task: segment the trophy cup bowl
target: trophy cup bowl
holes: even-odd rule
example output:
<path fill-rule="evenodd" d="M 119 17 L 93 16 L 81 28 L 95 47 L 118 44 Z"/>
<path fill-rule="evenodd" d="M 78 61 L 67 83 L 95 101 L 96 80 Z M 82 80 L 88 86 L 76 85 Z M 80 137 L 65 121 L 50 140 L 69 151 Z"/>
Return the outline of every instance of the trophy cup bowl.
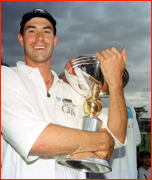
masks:
<path fill-rule="evenodd" d="M 74 81 L 71 82 L 69 79 L 67 79 L 73 88 L 81 94 L 83 94 L 83 90 L 88 89 L 88 95 L 87 95 L 85 100 L 84 101 L 83 108 L 85 115 L 83 118 L 82 126 L 82 130 L 87 131 L 98 131 L 101 127 L 102 121 L 97 117 L 100 113 L 102 108 L 102 104 L 100 99 L 99 96 L 100 90 L 99 85 L 103 86 L 104 82 L 104 78 L 102 73 L 100 69 L 99 62 L 94 55 L 85 55 L 83 56 L 78 56 L 72 59 L 67 63 L 65 67 L 65 71 L 69 76 L 83 78 L 84 83 L 80 84 L 77 78 L 74 78 Z M 65 158 L 61 157 L 56 160 L 58 164 L 72 168 L 73 168 L 80 171 L 94 173 L 104 173 L 112 171 L 112 170 L 107 161 L 103 159 L 95 158 L 85 158 L 71 159 L 67 157 Z M 128 72 L 125 68 L 123 74 L 122 79 L 123 83 L 123 87 L 125 87 L 129 81 L 129 74 Z M 64 75 L 63 79 L 64 77 L 65 79 L 65 73 Z M 85 83 L 85 89 L 83 85 L 84 85 Z"/>

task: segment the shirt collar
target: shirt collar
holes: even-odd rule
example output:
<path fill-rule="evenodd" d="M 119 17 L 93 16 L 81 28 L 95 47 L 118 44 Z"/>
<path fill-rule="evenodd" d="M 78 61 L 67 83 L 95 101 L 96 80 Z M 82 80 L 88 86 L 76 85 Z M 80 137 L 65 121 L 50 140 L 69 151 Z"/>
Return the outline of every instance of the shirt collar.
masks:
<path fill-rule="evenodd" d="M 33 68 L 29 66 L 26 65 L 25 62 L 19 61 L 18 60 L 17 65 L 18 69 L 24 74 L 25 74 L 25 75 L 30 73 L 34 70 L 38 70 L 38 68 Z"/>
<path fill-rule="evenodd" d="M 26 75 L 32 73 L 32 71 L 36 71 L 34 70 L 39 71 L 39 69 L 38 68 L 34 68 L 26 65 L 25 62 L 19 61 L 18 60 L 17 65 L 18 69 L 24 74 Z M 61 81 L 58 77 L 58 76 L 52 69 L 51 71 L 54 77 L 53 84 L 54 86 L 57 82 Z"/>

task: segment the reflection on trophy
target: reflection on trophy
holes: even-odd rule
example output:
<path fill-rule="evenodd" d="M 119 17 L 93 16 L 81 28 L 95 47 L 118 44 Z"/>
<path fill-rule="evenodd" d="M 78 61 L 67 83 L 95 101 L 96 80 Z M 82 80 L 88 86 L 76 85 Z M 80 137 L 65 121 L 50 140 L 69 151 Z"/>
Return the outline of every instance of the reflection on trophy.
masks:
<path fill-rule="evenodd" d="M 61 77 L 66 79 L 76 91 L 85 97 L 84 103 L 83 104 L 83 108 L 85 115 L 83 118 L 82 125 L 82 130 L 87 131 L 97 131 L 101 130 L 102 122 L 98 117 L 102 109 L 102 104 L 100 98 L 101 95 L 103 95 L 102 91 L 101 91 L 104 86 L 104 78 L 99 66 L 99 62 L 96 58 L 96 57 L 92 55 L 87 55 L 89 56 L 79 56 L 74 58 L 67 63 L 65 67 L 65 77 Z M 57 163 L 78 170 L 85 172 L 98 173 L 104 173 L 109 172 L 112 170 L 107 161 L 103 159 L 95 158 L 89 158 L 85 157 L 85 158 L 72 159 L 68 158 L 60 158 L 56 160 Z M 129 75 L 126 69 L 125 69 L 123 73 L 123 77 L 122 78 L 124 87 L 126 86 L 129 80 Z"/>

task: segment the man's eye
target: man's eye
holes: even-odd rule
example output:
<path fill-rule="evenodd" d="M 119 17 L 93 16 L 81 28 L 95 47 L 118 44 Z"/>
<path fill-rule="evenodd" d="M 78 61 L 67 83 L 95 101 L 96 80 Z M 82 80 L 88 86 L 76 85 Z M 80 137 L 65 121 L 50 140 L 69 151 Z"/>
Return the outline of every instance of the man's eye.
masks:
<path fill-rule="evenodd" d="M 29 30 L 29 33 L 34 33 L 34 30 Z"/>
<path fill-rule="evenodd" d="M 44 31 L 45 33 L 50 34 L 52 32 L 48 31 Z"/>

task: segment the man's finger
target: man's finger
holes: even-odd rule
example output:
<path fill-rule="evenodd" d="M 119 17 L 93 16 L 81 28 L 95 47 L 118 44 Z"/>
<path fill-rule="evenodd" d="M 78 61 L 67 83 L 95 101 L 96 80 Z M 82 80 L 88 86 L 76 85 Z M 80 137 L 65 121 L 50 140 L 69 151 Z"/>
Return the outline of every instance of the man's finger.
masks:
<path fill-rule="evenodd" d="M 123 59 L 125 63 L 125 67 L 126 66 L 127 60 L 127 55 L 124 47 L 121 52 Z"/>

